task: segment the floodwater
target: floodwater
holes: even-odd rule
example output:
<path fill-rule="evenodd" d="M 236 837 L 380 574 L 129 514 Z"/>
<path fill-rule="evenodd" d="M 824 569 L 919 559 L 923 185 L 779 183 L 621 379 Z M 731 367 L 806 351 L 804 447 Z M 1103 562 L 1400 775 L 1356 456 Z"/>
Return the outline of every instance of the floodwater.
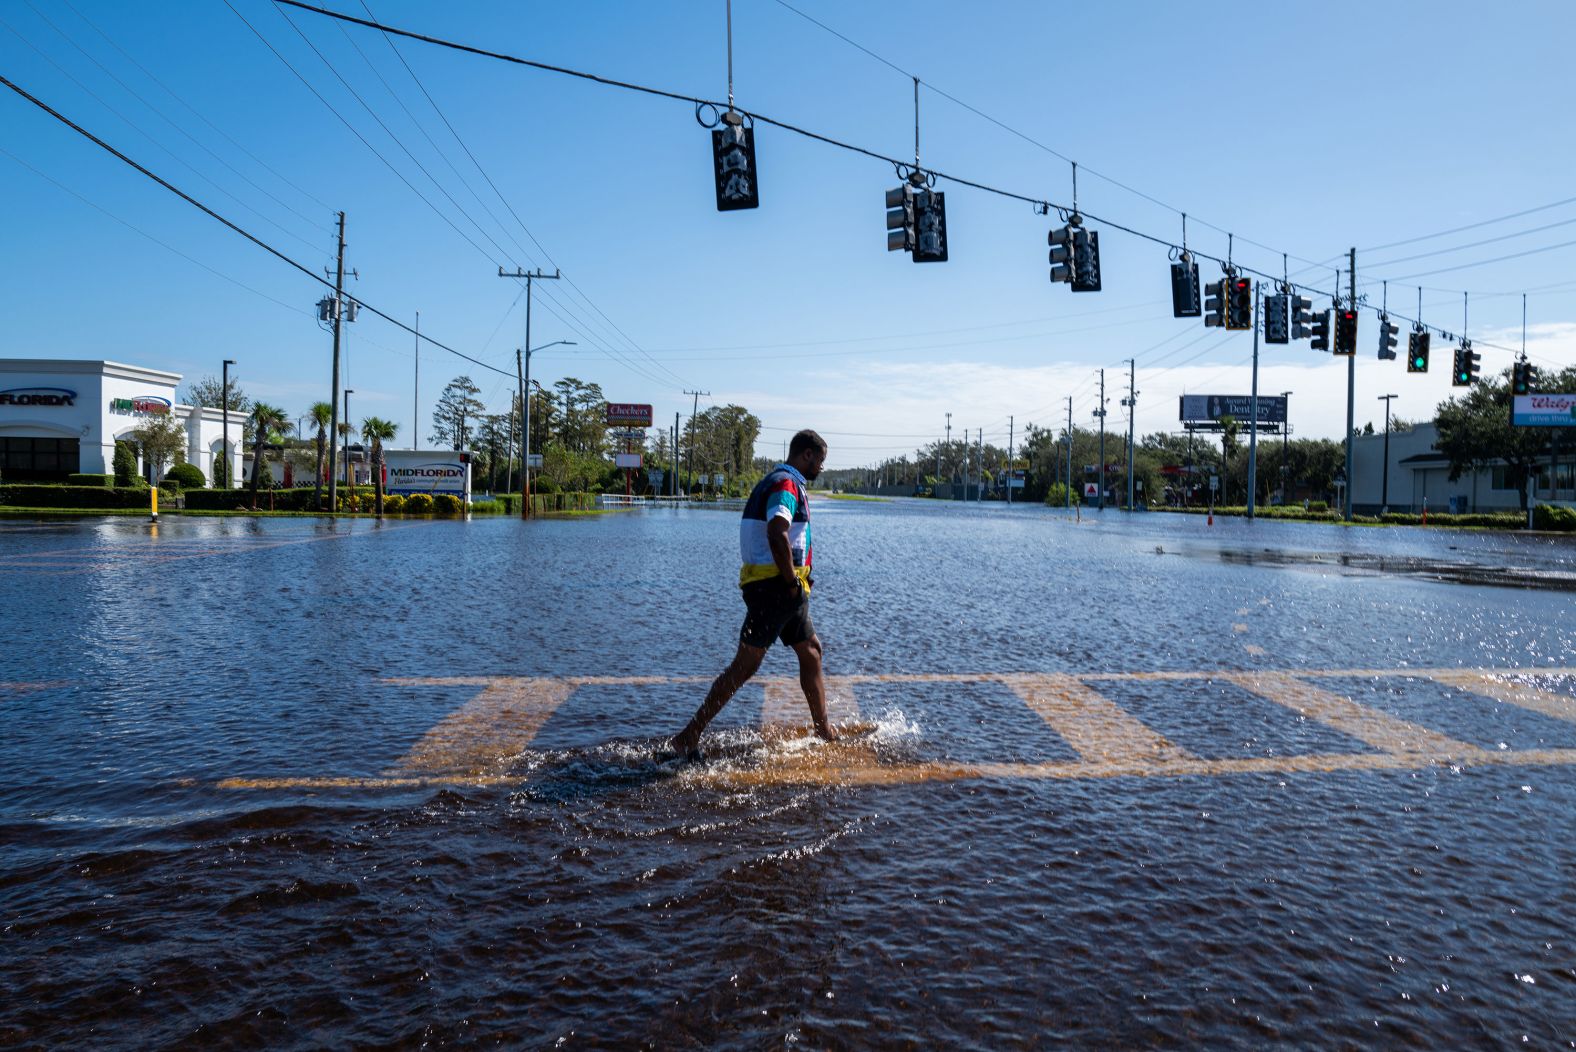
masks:
<path fill-rule="evenodd" d="M 1576 1047 L 1576 542 L 1546 536 L 1336 527 L 1175 516 L 817 499 L 814 617 L 826 649 L 834 716 L 849 733 L 835 746 L 809 740 L 791 653 L 779 647 L 706 736 L 707 761 L 679 768 L 651 756 L 684 722 L 734 648 L 737 513 L 665 509 L 552 521 L 109 520 L 0 521 L 0 844 L 0 1044 L 12 1047 L 397 1047 L 463 1045 L 554 1048 Z"/>

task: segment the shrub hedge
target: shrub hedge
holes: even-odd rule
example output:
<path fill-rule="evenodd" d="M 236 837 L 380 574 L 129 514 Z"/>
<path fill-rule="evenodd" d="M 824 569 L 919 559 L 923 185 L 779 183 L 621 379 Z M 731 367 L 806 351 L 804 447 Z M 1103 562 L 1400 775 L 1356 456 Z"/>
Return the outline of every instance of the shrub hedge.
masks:
<path fill-rule="evenodd" d="M 430 514 L 433 509 L 433 497 L 423 493 L 417 493 L 406 497 L 404 504 L 404 513 L 409 514 Z"/>
<path fill-rule="evenodd" d="M 462 501 L 449 493 L 439 493 L 432 496 L 433 513 L 442 516 L 454 516 L 460 513 Z"/>
<path fill-rule="evenodd" d="M 405 505 L 405 499 L 402 495 L 396 494 L 387 494 L 384 499 L 384 513 L 390 515 L 397 515 L 402 513 Z"/>
<path fill-rule="evenodd" d="M 171 467 L 164 477 L 164 482 L 174 482 L 184 489 L 198 489 L 206 487 L 206 478 L 200 468 L 190 463 L 180 463 Z"/>
<path fill-rule="evenodd" d="M 110 474 L 99 474 L 86 473 L 82 474 L 68 474 L 65 485 L 80 486 L 95 486 L 108 487 L 113 485 L 114 476 Z"/>
<path fill-rule="evenodd" d="M 0 484 L 0 505 L 37 508 L 144 508 L 150 505 L 149 489 L 125 487 L 116 488 L 94 485 L 83 486 L 32 484 Z"/>
<path fill-rule="evenodd" d="M 1576 509 L 1559 506 L 1538 505 L 1534 507 L 1533 519 L 1534 529 L 1567 532 L 1576 532 Z"/>

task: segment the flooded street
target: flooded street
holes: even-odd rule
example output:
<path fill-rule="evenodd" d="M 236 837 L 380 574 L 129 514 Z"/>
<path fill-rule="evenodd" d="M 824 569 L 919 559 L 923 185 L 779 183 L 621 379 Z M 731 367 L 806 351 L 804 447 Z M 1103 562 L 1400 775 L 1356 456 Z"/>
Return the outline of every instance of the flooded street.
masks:
<path fill-rule="evenodd" d="M 737 512 L 663 509 L 544 521 L 97 520 L 0 522 L 4 737 L 0 739 L 0 1042 L 11 1047 L 321 1047 L 489 1044 L 537 1048 L 1576 1047 L 1576 540 L 1537 535 L 1357 528 L 1175 516 L 817 499 L 814 608 L 841 743 L 813 742 L 792 655 L 780 646 L 707 732 L 703 764 L 655 763 L 652 752 L 682 726 L 733 652 L 739 625 Z"/>

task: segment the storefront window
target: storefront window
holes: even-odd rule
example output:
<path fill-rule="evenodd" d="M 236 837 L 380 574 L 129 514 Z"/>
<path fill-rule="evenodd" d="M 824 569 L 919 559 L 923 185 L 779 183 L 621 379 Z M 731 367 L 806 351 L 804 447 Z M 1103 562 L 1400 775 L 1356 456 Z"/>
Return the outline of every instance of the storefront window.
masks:
<path fill-rule="evenodd" d="M 78 440 L 74 439 L 0 437 L 0 478 L 9 481 L 64 481 L 67 475 L 80 471 L 80 448 Z"/>

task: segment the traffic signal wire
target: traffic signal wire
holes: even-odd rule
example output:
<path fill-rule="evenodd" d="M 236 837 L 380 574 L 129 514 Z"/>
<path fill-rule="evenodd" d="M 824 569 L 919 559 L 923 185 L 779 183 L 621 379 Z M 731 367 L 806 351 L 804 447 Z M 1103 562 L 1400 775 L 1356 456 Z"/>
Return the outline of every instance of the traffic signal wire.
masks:
<path fill-rule="evenodd" d="M 0 84 L 7 88 L 136 171 L 284 263 L 305 275 L 315 283 L 333 290 L 334 283 L 261 239 L 155 173 L 28 92 L 0 73 Z M 495 373 L 513 377 L 513 372 L 497 368 L 419 332 L 409 325 L 356 296 L 351 298 L 362 308 L 431 345 Z"/>
<path fill-rule="evenodd" d="M 274 4 L 289 6 L 385 33 L 480 57 L 567 76 L 615 88 L 691 104 L 699 108 L 724 106 L 720 102 L 502 53 L 376 22 L 299 0 L 274 0 Z M 900 173 L 911 163 L 765 114 L 740 110 L 753 121 L 892 165 Z M 926 169 L 929 176 L 1011 200 L 1027 203 L 1043 214 L 1053 211 L 1070 216 L 1071 207 L 933 169 Z M 1084 218 L 1169 249 L 1177 248 L 1170 239 L 1159 237 L 1085 210 Z M 1273 283 L 1280 283 L 1286 275 L 1276 275 L 1190 248 L 1195 258 L 1206 259 Z M 1344 298 L 1340 289 L 1326 290 L 1310 284 L 1293 282 L 1293 288 L 1337 301 Z M 1482 342 L 1479 346 L 1515 353 L 1514 349 Z M 1243 242 L 1263 248 L 1267 247 L 1242 237 Z M 1452 334 L 1436 328 L 1443 338 Z M 1402 321 L 1418 321 L 1395 314 Z M 1556 245 L 1538 251 L 1566 246 Z M 1398 282 L 1406 278 L 1390 278 Z"/>

